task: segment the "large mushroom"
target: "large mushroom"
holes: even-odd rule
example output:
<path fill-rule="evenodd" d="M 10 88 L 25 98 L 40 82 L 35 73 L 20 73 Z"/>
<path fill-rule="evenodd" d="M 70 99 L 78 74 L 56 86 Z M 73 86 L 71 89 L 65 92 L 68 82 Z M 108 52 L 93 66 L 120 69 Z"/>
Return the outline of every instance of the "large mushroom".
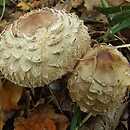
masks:
<path fill-rule="evenodd" d="M 83 23 L 76 15 L 72 14 L 68 14 L 63 11 L 61 11 L 54 9 L 44 8 L 44 9 L 32 11 L 22 16 L 11 24 L 5 29 L 1 35 L 0 46 L 0 69 L 6 78 L 19 85 L 26 87 L 34 87 L 47 84 L 61 77 L 68 72 L 72 72 L 74 67 L 79 59 L 85 54 L 89 47 L 90 43 L 90 39 L 87 28 Z"/>
<path fill-rule="evenodd" d="M 83 58 L 77 66 L 75 71 L 73 75 L 70 78 L 68 82 L 68 88 L 71 96 L 73 100 L 74 101 L 78 103 L 82 111 L 91 113 L 94 115 L 98 114 L 102 114 L 106 112 L 111 111 L 120 103 L 123 101 L 123 97 L 125 96 L 128 85 L 130 85 L 130 78 L 129 74 L 130 70 L 128 61 L 127 60 L 118 50 L 113 47 L 111 47 L 104 45 L 97 45 L 97 46 L 89 50 L 88 52 Z"/>

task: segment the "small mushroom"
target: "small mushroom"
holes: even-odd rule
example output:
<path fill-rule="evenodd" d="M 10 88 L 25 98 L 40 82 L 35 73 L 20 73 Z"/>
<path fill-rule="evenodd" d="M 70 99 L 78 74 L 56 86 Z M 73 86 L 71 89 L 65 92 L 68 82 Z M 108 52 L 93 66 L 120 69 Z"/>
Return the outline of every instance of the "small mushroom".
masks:
<path fill-rule="evenodd" d="M 85 54 L 88 49 L 90 45 L 90 39 L 87 28 L 83 23 L 76 15 L 72 14 L 68 14 L 63 11 L 47 8 L 43 8 L 45 9 L 31 11 L 18 19 L 11 24 L 5 29 L 1 35 L 0 48 L 0 69 L 6 78 L 10 80 L 16 84 L 26 87 L 30 87 L 43 86 L 61 77 L 67 73 L 72 72 L 74 67 L 79 59 Z"/>
<path fill-rule="evenodd" d="M 127 86 L 130 85 L 130 78 L 129 74 L 130 70 L 129 64 L 127 60 L 118 50 L 111 46 L 101 45 L 97 45 L 97 46 L 89 50 L 88 52 L 83 58 L 77 66 L 75 71 L 73 75 L 70 78 L 68 82 L 68 88 L 73 101 L 77 102 L 80 107 L 82 111 L 91 113 L 94 115 L 98 114 L 102 114 L 106 112 L 114 110 L 112 109 L 117 106 L 117 104 L 122 102 L 125 95 L 126 94 Z"/>

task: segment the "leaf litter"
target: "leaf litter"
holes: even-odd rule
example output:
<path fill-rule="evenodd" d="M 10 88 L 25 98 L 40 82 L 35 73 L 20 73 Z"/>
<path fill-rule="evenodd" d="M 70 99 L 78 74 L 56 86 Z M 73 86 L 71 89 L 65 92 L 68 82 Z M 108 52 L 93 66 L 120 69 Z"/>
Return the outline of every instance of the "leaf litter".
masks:
<path fill-rule="evenodd" d="M 67 90 L 64 89 L 60 90 L 53 90 L 54 94 L 53 97 L 48 88 L 40 88 L 32 90 L 26 89 L 24 90 L 6 80 L 1 81 L 0 94 L 0 129 L 2 129 L 8 119 L 6 119 L 6 113 L 10 113 L 13 111 L 18 114 L 15 117 L 14 126 L 14 130 L 45 130 L 43 129 L 50 130 L 67 130 L 67 128 L 70 124 L 74 114 L 74 109 L 72 108 L 73 104 L 68 94 Z M 104 35 L 107 31 L 109 26 L 109 22 L 106 16 L 100 13 L 96 8 L 100 5 L 100 1 L 84 0 L 31 0 L 13 1 L 11 0 L 6 2 L 6 7 L 3 18 L 0 22 L 0 31 L 2 31 L 6 25 L 7 25 L 11 22 L 18 17 L 31 10 L 40 8 L 45 7 L 55 7 L 59 9 L 65 9 L 69 12 L 75 12 L 85 23 L 89 28 L 89 32 L 93 40 L 92 45 L 96 43 L 98 38 L 103 36 L 105 41 L 114 45 L 121 45 L 123 44 L 121 40 L 125 37 L 125 43 L 126 45 L 129 41 L 128 33 L 129 35 L 129 29 L 125 29 L 120 32 L 115 33 L 119 38 L 104 37 Z M 108 3 L 112 6 L 127 5 L 130 1 L 128 0 L 118 0 L 114 1 L 112 0 L 108 0 Z M 129 48 L 122 48 L 121 51 L 129 60 L 130 54 Z M 122 125 L 122 121 L 120 121 L 118 128 L 119 129 L 123 130 L 123 128 L 126 130 L 126 126 Z M 65 82 L 61 83 L 60 81 L 59 85 L 66 86 Z M 1 9 L 3 8 L 2 2 L 0 3 Z M 63 81 L 68 79 L 64 78 L 60 79 Z M 61 106 L 62 112 L 59 109 L 59 105 Z M 27 113 L 25 112 L 28 108 Z M 57 100 L 59 104 L 56 103 Z M 28 107 L 26 106 L 28 103 Z M 12 118 L 14 117 L 9 117 Z"/>

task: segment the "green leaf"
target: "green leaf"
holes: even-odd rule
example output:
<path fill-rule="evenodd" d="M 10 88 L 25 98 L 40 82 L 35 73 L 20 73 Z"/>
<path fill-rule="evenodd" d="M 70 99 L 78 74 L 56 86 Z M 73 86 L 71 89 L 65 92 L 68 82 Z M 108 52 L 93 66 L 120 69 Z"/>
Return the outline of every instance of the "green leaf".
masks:
<path fill-rule="evenodd" d="M 77 130 L 80 124 L 81 120 L 81 115 L 79 106 L 75 105 L 74 114 L 74 115 L 71 122 L 70 126 L 70 130 Z"/>
<path fill-rule="evenodd" d="M 5 2 L 5 4 L 9 4 L 10 0 L 0 0 L 0 6 L 3 6 L 4 4 Z"/>
<path fill-rule="evenodd" d="M 112 34 L 114 34 L 121 31 L 122 30 L 128 28 L 130 28 L 130 17 L 128 18 L 127 19 L 122 21 L 121 23 L 118 23 L 112 27 L 111 26 L 111 30 L 110 28 Z"/>
<path fill-rule="evenodd" d="M 104 8 L 110 7 L 109 6 L 109 5 L 107 1 L 108 0 L 100 0 L 101 4 L 101 7 Z"/>
<path fill-rule="evenodd" d="M 114 7 L 98 7 L 97 9 L 101 12 L 106 15 L 111 14 L 122 12 L 125 12 L 123 13 L 130 11 L 130 6 L 116 6 Z"/>
<path fill-rule="evenodd" d="M 129 28 L 130 28 L 130 4 L 128 5 L 127 3 L 127 6 L 119 6 L 109 7 L 111 6 L 107 5 L 106 0 L 101 0 L 102 4 L 102 6 L 98 8 L 99 11 L 106 15 L 107 18 L 109 23 L 108 25 L 109 31 L 106 32 L 103 36 L 99 38 L 99 40 L 103 40 L 104 41 L 106 39 L 115 35 L 115 33 L 119 32 L 124 29 Z"/>
<path fill-rule="evenodd" d="M 110 6 L 107 1 L 108 0 L 100 0 L 101 4 L 101 8 L 105 9 L 110 7 Z M 107 16 L 109 22 L 110 20 L 111 22 L 112 16 L 111 14 L 110 14 L 105 15 Z"/>
<path fill-rule="evenodd" d="M 124 13 L 125 12 L 118 13 L 113 15 L 111 22 L 114 24 L 120 23 L 126 19 L 130 17 L 130 10 L 128 10 L 128 11 Z"/>

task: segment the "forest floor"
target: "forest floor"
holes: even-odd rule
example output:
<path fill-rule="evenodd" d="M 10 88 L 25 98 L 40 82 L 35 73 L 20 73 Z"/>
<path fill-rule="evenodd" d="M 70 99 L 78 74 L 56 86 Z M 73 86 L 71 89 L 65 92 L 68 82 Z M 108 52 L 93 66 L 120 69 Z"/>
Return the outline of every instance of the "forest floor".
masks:
<path fill-rule="evenodd" d="M 4 107 L 1 109 L 0 118 L 0 129 L 7 130 L 14 130 L 12 129 L 19 130 L 78 130 L 78 126 L 87 115 L 87 113 L 81 112 L 77 106 L 72 101 L 66 88 L 66 77 L 63 77 L 63 79 L 58 80 L 45 87 L 41 87 L 33 89 L 26 88 L 18 91 L 12 90 L 11 86 L 13 86 L 13 84 L 3 78 L 2 83 L 3 87 L 0 90 L 0 95 L 4 96 L 0 100 L 0 105 Z M 23 1 L 15 0 L 0 0 L 0 32 L 2 32 L 6 26 L 24 14 L 32 10 L 47 7 L 55 8 L 60 9 L 64 9 L 68 12 L 74 12 L 79 18 L 83 20 L 85 25 L 88 27 L 89 33 L 92 39 L 92 45 L 99 43 L 97 42 L 103 43 L 110 44 L 114 46 L 124 46 L 129 43 L 130 39 L 130 24 L 128 24 L 130 20 L 126 21 L 126 22 L 126 26 L 122 25 L 118 27 L 114 33 L 111 35 L 106 32 L 111 28 L 118 23 L 113 23 L 113 21 L 109 19 L 110 14 L 103 15 L 104 12 L 105 11 L 99 8 L 98 0 L 93 2 L 93 0 L 86 2 L 82 0 L 21 0 Z M 128 130 L 129 118 L 129 108 L 129 100 L 127 100 L 126 103 L 127 104 L 121 117 L 116 130 Z M 122 5 L 129 7 L 129 1 L 121 0 L 117 0 L 116 1 L 109 0 L 110 7 L 114 7 L 110 10 L 115 10 L 114 6 L 118 7 Z M 122 47 L 118 50 L 121 51 L 124 56 L 130 61 L 130 47 Z M 125 21 L 130 15 L 130 14 L 127 14 L 128 16 L 123 18 Z M 91 117 L 87 120 L 92 120 L 97 117 Z M 15 100 L 12 104 L 11 100 Z M 98 130 L 96 129 L 90 129 L 93 130 Z M 81 130 L 86 130 L 85 128 Z M 104 128 L 103 130 L 108 130 Z M 130 8 L 127 10 L 130 11 Z"/>

